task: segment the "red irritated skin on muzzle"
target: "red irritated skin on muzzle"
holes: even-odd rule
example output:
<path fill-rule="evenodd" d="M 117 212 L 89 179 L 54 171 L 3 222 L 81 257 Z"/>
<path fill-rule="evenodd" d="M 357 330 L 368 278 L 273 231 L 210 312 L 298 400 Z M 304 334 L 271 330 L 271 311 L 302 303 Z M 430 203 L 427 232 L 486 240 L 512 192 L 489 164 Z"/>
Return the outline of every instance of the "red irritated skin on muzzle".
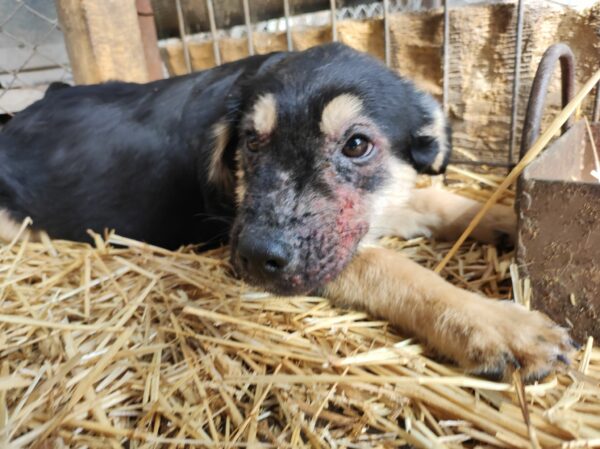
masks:
<path fill-rule="evenodd" d="M 323 176 L 325 183 L 328 177 L 330 183 L 322 185 L 322 193 L 309 186 L 298 189 L 283 181 L 275 186 L 275 192 L 253 193 L 252 187 L 248 190 L 240 207 L 242 218 L 235 222 L 232 234 L 232 257 L 235 267 L 246 280 L 279 294 L 297 294 L 310 292 L 332 279 L 345 267 L 354 253 L 360 240 L 368 232 L 368 222 L 365 216 L 367 209 L 363 196 L 350 186 L 335 185 L 336 176 Z"/>
<path fill-rule="evenodd" d="M 415 176 L 400 180 L 395 179 L 400 164 L 407 172 L 426 171 L 433 165 L 445 165 L 447 148 L 437 138 L 445 139 L 445 122 L 435 124 L 439 107 L 427 96 L 374 60 L 346 47 L 333 47 L 332 58 L 338 60 L 329 64 L 323 48 L 290 56 L 253 79 L 243 98 L 236 159 L 238 166 L 238 209 L 231 236 L 232 261 L 239 274 L 250 283 L 279 294 L 300 294 L 314 292 L 337 276 L 352 258 L 361 242 L 373 226 L 378 210 L 374 195 L 389 195 L 395 198 L 408 197 Z M 411 151 L 431 152 L 427 165 L 421 166 L 425 158 L 419 153 L 416 158 Z M 392 192 L 391 185 L 406 192 Z"/>

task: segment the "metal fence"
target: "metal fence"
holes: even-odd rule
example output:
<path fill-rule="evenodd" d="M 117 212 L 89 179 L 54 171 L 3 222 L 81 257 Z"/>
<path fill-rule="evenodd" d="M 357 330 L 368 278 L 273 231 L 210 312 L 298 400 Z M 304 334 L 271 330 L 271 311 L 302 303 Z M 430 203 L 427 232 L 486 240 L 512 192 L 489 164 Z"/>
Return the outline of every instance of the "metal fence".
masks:
<path fill-rule="evenodd" d="M 255 23 L 251 22 L 250 0 L 242 0 L 245 24 L 225 30 L 217 30 L 214 0 L 205 0 L 211 32 L 195 34 L 195 38 L 210 40 L 213 44 L 214 59 L 218 66 L 222 61 L 218 41 L 224 37 L 243 37 L 247 39 L 249 55 L 254 54 L 252 33 L 256 31 L 271 32 L 286 32 L 288 50 L 293 50 L 292 31 L 295 25 L 303 26 L 310 25 L 314 26 L 330 24 L 332 31 L 332 40 L 337 41 L 336 25 L 338 21 L 349 19 L 384 19 L 384 52 L 386 65 L 391 66 L 390 30 L 388 20 L 389 15 L 396 12 L 419 11 L 430 8 L 442 6 L 444 19 L 443 34 L 443 60 L 442 100 L 444 112 L 448 112 L 448 83 L 450 45 L 449 44 L 449 0 L 435 0 L 431 1 L 417 0 L 386 0 L 347 7 L 337 7 L 337 0 L 330 0 L 330 10 L 297 17 L 291 15 L 290 0 L 282 0 L 284 14 L 282 18 Z M 518 13 L 515 46 L 514 83 L 512 91 L 512 108 L 508 154 L 503 161 L 489 161 L 453 160 L 454 163 L 473 165 L 484 165 L 511 168 L 514 164 L 514 149 L 517 124 L 517 106 L 519 87 L 519 77 L 521 60 L 523 0 L 518 0 Z M 190 51 L 187 44 L 189 36 L 186 31 L 187 26 L 181 0 L 175 0 L 180 36 L 183 47 L 185 61 L 188 72 L 192 71 Z M 468 4 L 470 0 L 454 0 L 453 6 L 459 3 Z"/>
<path fill-rule="evenodd" d="M 344 0 L 329 0 L 329 11 L 299 15 L 292 15 L 292 4 L 298 0 L 281 0 L 283 12 L 282 17 L 257 23 L 253 21 L 252 0 L 240 0 L 240 6 L 243 10 L 244 24 L 226 29 L 218 29 L 215 8 L 219 3 L 215 0 L 198 0 L 204 2 L 204 11 L 208 17 L 203 20 L 210 25 L 210 29 L 193 35 L 196 40 L 212 41 L 214 59 L 218 65 L 222 60 L 219 44 L 219 40 L 228 37 L 247 39 L 249 54 L 254 54 L 252 33 L 257 32 L 285 32 L 288 50 L 293 50 L 292 30 L 296 27 L 330 25 L 332 30 L 332 40 L 337 40 L 336 26 L 339 21 L 350 19 L 383 19 L 384 47 L 385 62 L 391 67 L 392 57 L 390 30 L 388 19 L 389 15 L 396 12 L 419 11 L 434 7 L 443 7 L 442 99 L 444 110 L 448 111 L 449 94 L 450 52 L 450 22 L 449 7 L 464 6 L 475 3 L 503 3 L 498 1 L 489 0 L 385 0 L 376 2 L 365 0 L 364 4 L 354 4 L 348 7 L 339 6 Z M 525 0 L 515 0 L 517 14 L 514 32 L 514 56 L 510 80 L 510 113 L 506 131 L 508 136 L 506 151 L 491 160 L 480 160 L 454 159 L 452 163 L 509 168 L 513 167 L 518 156 L 516 146 L 519 142 L 520 120 L 519 111 L 524 109 L 521 90 L 524 10 Z M 190 37 L 187 31 L 186 15 L 182 3 L 187 0 L 174 0 L 176 5 L 180 39 L 183 47 L 183 54 L 188 72 L 192 71 L 191 57 L 188 42 Z M 593 0 L 547 0 L 556 4 L 575 6 L 584 3 L 591 5 Z"/>
<path fill-rule="evenodd" d="M 340 21 L 351 19 L 383 19 L 384 58 L 388 66 L 392 64 L 390 29 L 388 21 L 390 14 L 398 12 L 417 11 L 437 7 L 443 7 L 442 98 L 444 109 L 448 110 L 449 95 L 450 35 L 449 6 L 456 7 L 478 2 L 482 0 L 401 0 L 363 1 L 331 0 L 318 2 L 320 6 L 329 6 L 328 10 L 315 11 L 308 13 L 295 14 L 297 7 L 303 4 L 303 0 L 268 0 L 272 4 L 279 5 L 280 12 L 265 19 L 265 14 L 261 14 L 259 2 L 251 0 L 239 0 L 237 26 L 219 26 L 223 21 L 223 3 L 219 0 L 153 0 L 155 10 L 170 7 L 176 24 L 173 28 L 179 35 L 183 49 L 183 56 L 188 72 L 192 71 L 191 57 L 188 45 L 191 39 L 212 42 L 212 50 L 216 64 L 223 62 L 218 41 L 230 37 L 247 39 L 248 54 L 254 54 L 253 33 L 263 32 L 286 34 L 288 49 L 293 50 L 292 33 L 294 29 L 310 26 L 331 26 L 333 40 L 337 40 L 337 27 Z M 13 114 L 42 96 L 46 86 L 53 81 L 72 81 L 68 58 L 53 0 L 0 0 L 0 114 Z M 506 129 L 507 137 L 507 150 L 493 156 L 493 160 L 454 160 L 455 163 L 508 167 L 513 166 L 516 156 L 515 146 L 518 142 L 519 120 L 519 111 L 523 109 L 523 93 L 520 84 L 522 80 L 522 47 L 524 6 L 525 0 L 517 0 L 517 18 L 514 31 L 514 57 L 513 66 L 508 68 L 511 72 L 511 111 Z M 202 10 L 202 26 L 191 24 L 190 5 Z M 547 0 L 556 3 L 569 4 L 593 3 L 593 0 Z M 494 4 L 493 0 L 482 1 Z M 263 16 L 262 20 L 252 19 Z"/>
<path fill-rule="evenodd" d="M 58 21 L 54 1 L 50 0 L 0 0 L 0 114 L 14 114 L 42 96 L 47 84 L 57 81 L 72 81 L 68 58 L 62 33 Z"/>

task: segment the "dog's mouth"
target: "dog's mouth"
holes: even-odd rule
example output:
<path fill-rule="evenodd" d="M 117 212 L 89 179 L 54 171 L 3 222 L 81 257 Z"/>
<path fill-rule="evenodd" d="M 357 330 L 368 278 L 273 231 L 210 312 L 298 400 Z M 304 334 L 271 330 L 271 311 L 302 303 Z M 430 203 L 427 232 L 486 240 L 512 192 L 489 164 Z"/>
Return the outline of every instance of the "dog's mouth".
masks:
<path fill-rule="evenodd" d="M 288 232 L 268 232 L 263 229 L 244 228 L 233 234 L 231 241 L 231 259 L 235 270 L 242 279 L 250 284 L 264 289 L 272 293 L 285 296 L 296 295 L 317 294 L 320 288 L 337 277 L 353 256 L 360 240 L 366 231 L 363 226 L 359 226 L 346 230 L 342 235 L 334 234 L 326 238 L 322 232 L 312 232 L 308 238 Z"/>

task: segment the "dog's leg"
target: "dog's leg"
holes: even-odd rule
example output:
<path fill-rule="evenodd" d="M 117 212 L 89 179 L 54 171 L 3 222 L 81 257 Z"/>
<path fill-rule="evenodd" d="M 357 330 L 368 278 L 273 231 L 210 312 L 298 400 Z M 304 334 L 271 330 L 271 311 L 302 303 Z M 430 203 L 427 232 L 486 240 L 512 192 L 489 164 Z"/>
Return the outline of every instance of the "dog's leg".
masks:
<path fill-rule="evenodd" d="M 407 203 L 402 202 L 396 205 L 392 200 L 384 209 L 380 210 L 372 226 L 372 230 L 369 237 L 377 238 L 386 235 L 397 235 L 404 238 L 411 238 L 424 235 L 450 241 L 457 239 L 484 204 L 440 188 L 430 187 L 429 188 L 415 189 Z M 512 208 L 504 205 L 494 205 L 471 234 L 473 238 L 486 243 L 496 243 L 504 239 L 509 243 L 514 243 L 516 232 L 516 214 Z"/>
<path fill-rule="evenodd" d="M 556 325 L 541 313 L 528 310 L 513 302 L 486 299 L 474 293 L 460 289 L 445 281 L 439 276 L 398 253 L 384 248 L 363 248 L 335 280 L 325 287 L 325 295 L 337 304 L 363 309 L 420 338 L 443 356 L 450 357 L 466 370 L 495 378 L 506 378 L 515 367 L 520 366 L 528 382 L 543 377 L 559 363 L 567 361 L 571 350 L 571 341 L 566 331 Z"/>
<path fill-rule="evenodd" d="M 440 188 L 431 187 L 415 190 L 410 204 L 417 212 L 435 217 L 431 222 L 431 231 L 437 237 L 447 240 L 455 240 L 461 235 L 473 218 L 483 206 L 484 204 Z M 517 228 L 516 215 L 512 207 L 496 204 L 488 211 L 471 235 L 477 240 L 488 243 L 496 242 L 501 237 L 505 236 L 514 243 Z"/>

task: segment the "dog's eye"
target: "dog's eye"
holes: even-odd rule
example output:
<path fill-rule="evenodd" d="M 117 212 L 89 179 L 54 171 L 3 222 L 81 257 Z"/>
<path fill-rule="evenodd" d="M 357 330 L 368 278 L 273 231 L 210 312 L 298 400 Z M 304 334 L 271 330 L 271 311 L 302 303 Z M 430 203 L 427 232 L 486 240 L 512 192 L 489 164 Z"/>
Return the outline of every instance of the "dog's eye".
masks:
<path fill-rule="evenodd" d="M 254 152 L 258 151 L 258 150 L 260 146 L 260 140 L 256 132 L 252 131 L 248 130 L 250 131 L 246 131 L 245 136 L 246 146 L 249 151 Z"/>
<path fill-rule="evenodd" d="M 346 156 L 350 158 L 356 158 L 363 157 L 367 155 L 371 152 L 373 148 L 373 144 L 369 139 L 362 135 L 354 135 L 346 142 L 341 152 Z"/>

